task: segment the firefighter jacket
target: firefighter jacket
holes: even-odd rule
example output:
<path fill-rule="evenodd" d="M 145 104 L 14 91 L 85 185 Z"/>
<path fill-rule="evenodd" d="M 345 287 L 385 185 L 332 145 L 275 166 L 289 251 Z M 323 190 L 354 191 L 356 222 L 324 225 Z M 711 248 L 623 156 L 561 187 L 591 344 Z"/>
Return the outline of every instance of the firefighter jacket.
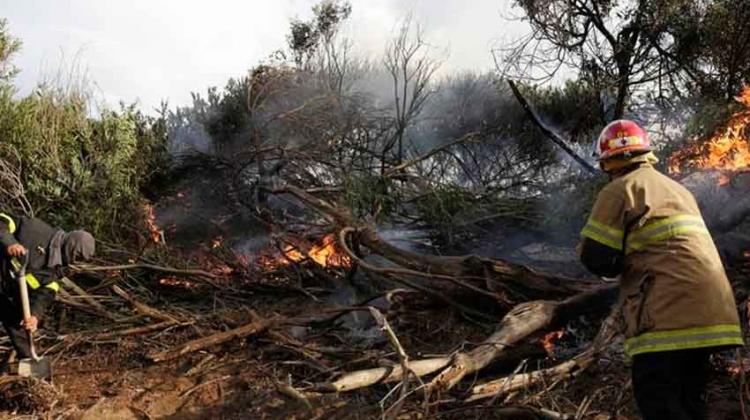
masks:
<path fill-rule="evenodd" d="M 628 172 L 609 183 L 599 194 L 587 223 L 581 233 L 583 240 L 581 255 L 583 263 L 596 274 L 608 276 L 620 275 L 620 298 L 623 304 L 623 316 L 625 324 L 625 352 L 630 356 L 645 353 L 687 349 L 743 345 L 734 296 L 715 246 L 702 218 L 697 204 L 691 193 L 678 183 L 657 171 L 648 163 L 639 163 Z"/>
<path fill-rule="evenodd" d="M 29 259 L 27 267 L 26 282 L 30 289 L 31 310 L 32 314 L 41 315 L 54 300 L 59 288 L 57 280 L 59 278 L 58 267 L 47 267 L 47 256 L 49 252 L 49 245 L 51 240 L 59 230 L 52 227 L 40 219 L 22 217 L 16 219 L 6 214 L 0 213 L 0 244 L 2 248 L 0 252 L 0 286 L 4 294 L 15 301 L 19 295 L 18 285 L 13 274 L 21 267 L 21 259 L 10 257 L 6 252 L 7 247 L 14 244 L 22 244 L 27 250 Z"/>

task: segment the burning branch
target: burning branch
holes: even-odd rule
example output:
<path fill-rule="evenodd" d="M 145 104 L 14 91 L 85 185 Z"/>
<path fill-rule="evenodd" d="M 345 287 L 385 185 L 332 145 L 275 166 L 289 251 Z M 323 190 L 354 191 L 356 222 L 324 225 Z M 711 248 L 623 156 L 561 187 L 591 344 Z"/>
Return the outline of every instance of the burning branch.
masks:
<path fill-rule="evenodd" d="M 270 255 L 263 255 L 259 258 L 259 262 L 262 267 L 267 270 L 275 270 L 286 266 L 292 263 L 298 263 L 310 260 L 314 262 L 321 267 L 326 268 L 346 268 L 351 266 L 351 258 L 342 250 L 340 250 L 334 233 L 330 233 L 312 245 L 307 245 L 303 240 L 295 238 L 291 236 L 286 236 L 282 240 L 288 243 L 281 250 L 281 255 L 276 256 Z"/>
<path fill-rule="evenodd" d="M 156 217 L 153 205 L 151 204 L 144 204 L 143 209 L 145 217 L 145 222 L 150 234 L 150 238 L 154 244 L 159 244 L 164 245 L 165 243 L 164 231 L 160 229 L 156 222 Z"/>
<path fill-rule="evenodd" d="M 541 341 L 543 347 L 549 358 L 554 359 L 555 357 L 554 351 L 555 347 L 554 341 L 555 341 L 563 337 L 564 333 L 564 330 L 559 330 L 557 331 L 553 331 L 545 334 Z"/>
<path fill-rule="evenodd" d="M 750 85 L 735 99 L 746 108 L 733 114 L 725 125 L 717 129 L 709 139 L 696 142 L 686 148 L 676 152 L 669 157 L 668 161 L 670 173 L 678 174 L 687 168 L 709 169 L 730 172 L 746 169 L 750 164 L 750 143 L 748 139 L 748 125 L 750 125 Z M 719 185 L 726 185 L 731 178 L 725 173 L 720 176 Z"/>
<path fill-rule="evenodd" d="M 296 187 L 288 186 L 281 191 L 290 193 L 322 214 L 339 232 L 339 244 L 357 266 L 408 284 L 408 277 L 430 278 L 433 282 L 443 280 L 475 292 L 479 289 L 482 295 L 490 294 L 496 301 L 498 296 L 490 290 L 482 289 L 479 285 L 493 284 L 502 287 L 517 287 L 539 295 L 568 297 L 562 301 L 540 300 L 519 304 L 506 314 L 495 332 L 472 351 L 456 353 L 446 367 L 444 358 L 408 361 L 408 365 L 386 369 L 371 369 L 345 374 L 334 382 L 317 385 L 314 390 L 324 392 L 342 392 L 382 382 L 403 380 L 410 370 L 418 377 L 441 371 L 426 387 L 428 391 L 445 391 L 453 388 L 466 377 L 483 369 L 506 353 L 509 348 L 540 331 L 560 325 L 584 313 L 602 314 L 608 310 L 617 291 L 616 285 L 590 290 L 591 282 L 562 281 L 552 276 L 537 272 L 526 267 L 502 261 L 473 256 L 435 256 L 416 253 L 397 248 L 380 238 L 372 226 L 358 224 L 349 213 Z M 349 246 L 348 242 L 355 236 L 358 244 L 400 266 L 384 268 L 373 266 L 360 258 Z M 414 285 L 416 290 L 425 291 L 417 285 Z"/>

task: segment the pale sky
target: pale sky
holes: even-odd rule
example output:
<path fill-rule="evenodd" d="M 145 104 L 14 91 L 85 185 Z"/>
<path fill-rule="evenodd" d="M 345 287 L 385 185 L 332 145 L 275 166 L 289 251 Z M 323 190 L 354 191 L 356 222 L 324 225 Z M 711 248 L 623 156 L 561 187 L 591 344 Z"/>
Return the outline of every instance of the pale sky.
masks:
<path fill-rule="evenodd" d="M 309 18 L 312 0 L 0 0 L 0 17 L 8 19 L 11 33 L 23 41 L 23 48 L 13 61 L 22 71 L 16 80 L 22 94 L 29 92 L 39 81 L 53 77 L 62 68 L 70 68 L 72 62 L 87 70 L 89 79 L 96 84 L 99 96 L 111 105 L 137 101 L 147 113 L 165 99 L 172 105 L 189 104 L 191 91 L 204 92 L 208 86 L 223 86 L 228 78 L 241 75 L 275 51 L 283 47 L 291 18 Z M 357 52 L 371 57 L 380 55 L 401 18 L 410 12 L 425 31 L 425 38 L 435 49 L 450 52 L 442 68 L 442 74 L 460 70 L 486 71 L 494 68 L 490 48 L 500 42 L 514 39 L 526 32 L 526 24 L 507 19 L 520 13 L 509 0 L 352 0 L 353 13 L 345 33 L 352 38 Z"/>

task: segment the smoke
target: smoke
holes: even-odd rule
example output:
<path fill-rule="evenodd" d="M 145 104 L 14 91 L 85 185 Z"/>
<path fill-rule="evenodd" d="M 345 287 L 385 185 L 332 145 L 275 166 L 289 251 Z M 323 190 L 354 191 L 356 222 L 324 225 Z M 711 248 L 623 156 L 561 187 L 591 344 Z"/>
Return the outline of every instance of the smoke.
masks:
<path fill-rule="evenodd" d="M 750 213 L 750 172 L 732 174 L 728 182 L 721 178 L 729 176 L 718 171 L 697 171 L 683 178 L 680 182 L 693 193 L 697 200 L 706 223 L 726 263 L 745 260 L 744 252 L 750 249 L 750 228 L 748 220 Z"/>
<path fill-rule="evenodd" d="M 405 250 L 415 252 L 422 252 L 426 249 L 432 246 L 432 242 L 429 237 L 428 233 L 422 230 L 397 228 L 381 228 L 377 230 L 379 237 L 395 247 Z"/>

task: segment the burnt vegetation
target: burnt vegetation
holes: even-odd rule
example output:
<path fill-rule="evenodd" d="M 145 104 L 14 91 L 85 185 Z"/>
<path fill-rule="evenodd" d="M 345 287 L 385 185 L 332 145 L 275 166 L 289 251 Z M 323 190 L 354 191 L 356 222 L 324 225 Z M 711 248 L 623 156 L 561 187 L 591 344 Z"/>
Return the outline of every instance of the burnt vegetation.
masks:
<path fill-rule="evenodd" d="M 288 44 L 243 76 L 194 96 L 191 106 L 164 108 L 152 118 L 129 106 L 91 119 L 84 85 L 44 86 L 27 98 L 14 99 L 12 55 L 21 45 L 0 25 L 0 192 L 7 210 L 93 229 L 104 246 L 94 265 L 79 266 L 43 329 L 40 344 L 56 363 L 60 390 L 42 404 L 13 404 L 7 409 L 46 415 L 263 418 L 469 418 L 631 418 L 636 414 L 615 320 L 617 287 L 589 276 L 578 263 L 574 246 L 602 177 L 587 170 L 589 145 L 606 122 L 622 116 L 646 121 L 664 159 L 662 165 L 696 194 L 722 254 L 746 320 L 750 212 L 747 133 L 750 93 L 737 102 L 750 75 L 750 3 L 742 0 L 654 1 L 518 0 L 515 11 L 532 26 L 528 37 L 494 49 L 495 73 L 439 74 L 442 58 L 413 17 L 404 17 L 381 58 L 361 58 L 343 30 L 353 9 L 344 1 L 324 1 L 314 7 L 311 20 L 290 22 Z M 744 352 L 714 357 L 718 378 L 711 391 L 723 416 L 739 419 L 747 401 Z M 4 393 L 15 395 L 20 384 L 12 381 Z"/>

